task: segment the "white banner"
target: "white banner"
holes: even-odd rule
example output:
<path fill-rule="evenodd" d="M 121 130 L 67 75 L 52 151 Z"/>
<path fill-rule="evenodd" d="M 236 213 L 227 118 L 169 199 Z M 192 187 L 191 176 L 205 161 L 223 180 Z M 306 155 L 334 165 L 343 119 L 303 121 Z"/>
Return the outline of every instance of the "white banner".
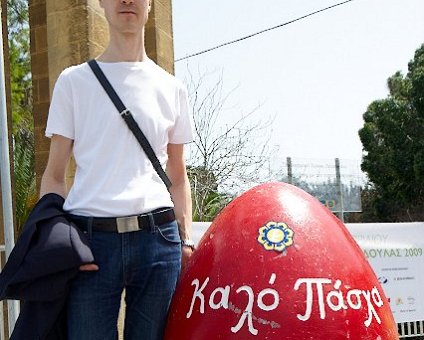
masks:
<path fill-rule="evenodd" d="M 396 322 L 400 323 L 424 320 L 424 291 L 422 287 L 424 282 L 424 223 L 371 223 L 369 224 L 350 224 L 346 225 L 368 259 L 379 280 L 384 291 L 390 302 L 391 308 Z"/>
<path fill-rule="evenodd" d="M 378 278 L 385 293 L 389 300 L 396 323 L 419 321 L 424 320 L 424 291 L 422 287 L 424 282 L 424 223 L 371 223 L 369 224 L 346 224 L 346 226 L 362 249 Z M 193 226 L 193 238 L 197 244 L 210 224 L 210 222 L 195 222 Z"/>

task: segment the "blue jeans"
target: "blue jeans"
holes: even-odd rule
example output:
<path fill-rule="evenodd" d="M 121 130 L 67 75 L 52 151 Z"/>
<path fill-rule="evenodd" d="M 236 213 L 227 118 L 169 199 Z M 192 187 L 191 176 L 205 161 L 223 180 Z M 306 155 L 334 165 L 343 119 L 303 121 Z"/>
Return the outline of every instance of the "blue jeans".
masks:
<path fill-rule="evenodd" d="M 94 232 L 88 231 L 88 235 L 95 262 L 99 267 L 99 271 L 89 272 L 80 272 L 71 284 L 67 307 L 68 319 L 68 340 L 118 340 L 117 323 L 122 291 L 126 290 L 125 300 L 126 308 L 124 335 L 124 340 L 162 340 L 169 305 L 179 276 L 181 265 L 181 249 L 177 223 L 175 221 L 154 227 L 151 231 L 139 231 L 120 234 L 111 232 Z"/>

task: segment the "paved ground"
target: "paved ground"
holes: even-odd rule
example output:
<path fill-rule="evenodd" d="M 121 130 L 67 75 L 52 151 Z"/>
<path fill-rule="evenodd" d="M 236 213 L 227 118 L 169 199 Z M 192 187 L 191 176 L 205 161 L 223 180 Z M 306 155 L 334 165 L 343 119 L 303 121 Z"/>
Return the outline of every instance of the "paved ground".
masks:
<path fill-rule="evenodd" d="M 119 340 L 123 340 L 123 327 L 125 315 L 125 311 L 123 307 L 125 305 L 124 302 L 124 294 L 122 295 L 121 304 L 121 309 L 119 315 L 118 322 L 118 326 Z"/>

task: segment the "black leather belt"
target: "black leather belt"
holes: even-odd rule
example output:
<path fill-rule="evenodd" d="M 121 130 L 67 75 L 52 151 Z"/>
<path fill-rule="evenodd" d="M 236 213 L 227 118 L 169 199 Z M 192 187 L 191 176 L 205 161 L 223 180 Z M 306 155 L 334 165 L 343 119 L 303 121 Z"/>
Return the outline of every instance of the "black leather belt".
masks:
<path fill-rule="evenodd" d="M 175 214 L 173 208 L 162 208 L 152 211 L 154 212 L 138 215 L 114 218 L 104 217 L 89 217 L 73 215 L 72 214 L 68 215 L 71 221 L 75 222 L 80 229 L 87 230 L 91 218 L 92 220 L 91 227 L 94 232 L 113 232 L 122 233 L 143 230 L 152 230 L 155 225 L 159 225 L 171 222 L 175 220 Z"/>

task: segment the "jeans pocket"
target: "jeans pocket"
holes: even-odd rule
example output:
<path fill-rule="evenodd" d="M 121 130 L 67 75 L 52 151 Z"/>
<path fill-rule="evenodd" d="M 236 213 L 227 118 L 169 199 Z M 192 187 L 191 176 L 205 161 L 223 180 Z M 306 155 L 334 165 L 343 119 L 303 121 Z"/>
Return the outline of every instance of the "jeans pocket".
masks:
<path fill-rule="evenodd" d="M 179 234 L 177 221 L 172 222 L 159 225 L 157 227 L 158 232 L 164 240 L 170 243 L 176 244 L 180 244 L 181 240 Z"/>

